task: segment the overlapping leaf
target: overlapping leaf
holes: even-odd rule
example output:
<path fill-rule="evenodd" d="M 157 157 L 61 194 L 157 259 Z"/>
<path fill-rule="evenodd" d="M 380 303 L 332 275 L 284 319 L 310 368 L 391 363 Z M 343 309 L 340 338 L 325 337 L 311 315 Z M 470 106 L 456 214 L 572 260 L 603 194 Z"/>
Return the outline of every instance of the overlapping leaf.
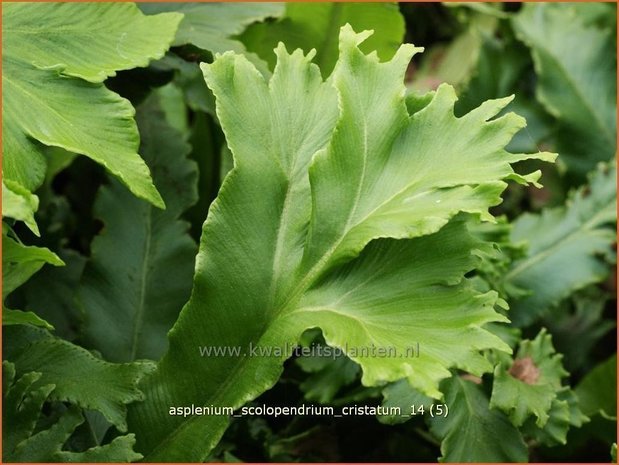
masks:
<path fill-rule="evenodd" d="M 63 445 L 74 431 L 84 420 L 76 406 L 69 407 L 48 429 L 37 430 L 37 425 L 42 415 L 43 404 L 47 401 L 56 387 L 52 384 L 40 385 L 41 373 L 35 372 L 26 373 L 15 380 L 16 373 L 14 364 L 3 362 L 3 397 L 4 401 L 3 422 L 3 460 L 11 462 L 50 462 L 63 461 L 70 462 L 119 461 L 126 462 L 138 460 L 143 456 L 134 452 L 132 448 L 135 440 L 132 434 L 115 438 L 110 444 L 92 448 L 84 452 L 61 451 Z"/>
<path fill-rule="evenodd" d="M 62 249 L 59 254 L 66 266 L 61 267 L 44 267 L 19 289 L 25 300 L 24 307 L 32 311 L 50 323 L 55 329 L 54 334 L 66 340 L 72 341 L 82 334 L 83 313 L 76 301 L 76 295 L 86 261 L 85 257 L 74 251 Z"/>
<path fill-rule="evenodd" d="M 82 408 L 101 412 L 109 422 L 115 425 L 119 431 L 127 432 L 126 414 L 127 404 L 143 399 L 143 393 L 136 387 L 141 378 L 152 370 L 152 364 L 144 362 L 121 364 L 113 364 L 96 357 L 82 347 L 52 336 L 44 330 L 36 330 L 24 327 L 14 327 L 7 337 L 11 339 L 9 345 L 5 347 L 4 354 L 14 365 L 18 375 L 34 372 L 39 373 L 38 384 L 56 386 L 49 396 L 50 400 L 72 403 Z"/>
<path fill-rule="evenodd" d="M 550 113 L 557 117 L 561 125 L 557 139 L 560 158 L 567 166 L 569 170 L 581 179 L 601 161 L 609 161 L 616 154 L 616 54 L 613 35 L 610 28 L 602 29 L 585 23 L 586 19 L 573 5 L 566 3 L 551 4 L 538 3 L 524 5 L 522 11 L 512 20 L 517 36 L 531 48 L 538 78 L 536 91 L 538 99 Z"/>
<path fill-rule="evenodd" d="M 504 278 L 505 286 L 523 290 L 510 301 L 510 317 L 515 324 L 523 326 L 534 321 L 552 306 L 556 305 L 572 293 L 589 285 L 604 280 L 610 270 L 609 264 L 616 260 L 613 245 L 616 239 L 614 224 L 616 220 L 616 164 L 602 165 L 591 175 L 590 183 L 572 194 L 564 207 L 543 210 L 541 214 L 523 214 L 513 224 L 512 241 L 517 243 L 525 240 L 529 244 L 527 254 L 524 258 L 515 261 Z"/>
<path fill-rule="evenodd" d="M 357 47 L 369 34 L 355 34 L 350 27 L 343 27 L 340 38 L 340 58 L 330 82 L 324 83 L 317 67 L 298 51 L 289 56 L 282 45 L 277 48 L 278 63 L 269 82 L 242 56 L 227 52 L 202 69 L 217 99 L 217 111 L 235 161 L 204 226 L 192 296 L 169 335 L 170 348 L 158 366 L 157 372 L 144 383 L 146 401 L 131 408 L 129 418 L 147 460 L 202 460 L 222 435 L 228 419 L 220 416 L 176 417 L 168 414 L 170 405 L 212 405 L 238 407 L 276 383 L 287 354 L 252 356 L 250 346 L 266 350 L 294 345 L 306 328 L 320 326 L 328 344 L 339 348 L 393 346 L 402 357 L 376 359 L 366 353 L 346 354 L 363 367 L 363 384 L 373 385 L 404 378 L 425 393 L 439 398 L 438 381 L 451 375 L 448 368 L 454 366 L 479 374 L 492 368 L 479 351 L 488 347 L 510 350 L 501 340 L 481 328 L 484 323 L 506 319 L 493 310 L 496 294 L 478 294 L 462 278 L 477 262 L 471 252 L 477 245 L 460 220 L 449 221 L 462 210 L 490 219 L 487 209 L 498 202 L 506 179 L 535 180 L 539 175 L 516 176 L 509 163 L 526 158 L 552 158 L 551 154 L 511 155 L 502 149 L 525 122 L 513 114 L 493 119 L 510 99 L 488 102 L 460 119 L 453 116 L 455 96 L 451 87 L 441 86 L 427 106 L 413 115 L 407 114 L 402 79 L 409 61 L 417 49 L 405 44 L 390 62 L 380 63 L 375 54 L 365 55 Z M 207 358 L 200 356 L 200 346 L 241 347 L 241 354 Z M 407 347 L 419 341 L 421 357 L 407 354 Z M 379 238 L 411 239 L 370 241 Z"/>
<path fill-rule="evenodd" d="M 524 433 L 538 442 L 550 446 L 555 446 L 561 444 L 565 445 L 567 441 L 567 434 L 571 426 L 580 427 L 590 419 L 581 411 L 578 398 L 575 393 L 567 385 L 557 392 L 557 396 L 552 402 L 548 415 L 548 420 L 541 428 L 533 418 L 529 418 L 522 428 Z"/>
<path fill-rule="evenodd" d="M 166 12 L 180 12 L 184 15 L 173 42 L 175 46 L 190 44 L 202 49 L 215 53 L 222 53 L 227 51 L 244 52 L 245 50 L 243 43 L 234 38 L 244 31 L 246 27 L 255 22 L 261 21 L 269 17 L 279 17 L 283 12 L 285 4 L 261 2 L 261 3 L 145 3 L 140 5 L 140 9 L 146 13 L 151 14 Z"/>
<path fill-rule="evenodd" d="M 175 81 L 184 92 L 186 103 L 191 109 L 207 112 L 214 116 L 214 97 L 205 84 L 202 74 L 195 60 L 194 55 L 205 55 L 210 62 L 210 54 L 232 51 L 242 53 L 264 73 L 269 74 L 267 65 L 262 59 L 253 53 L 248 52 L 238 37 L 250 24 L 283 15 L 285 6 L 283 3 L 178 3 L 140 3 L 141 10 L 148 14 L 155 14 L 163 12 L 181 12 L 184 16 L 173 43 L 174 46 L 185 46 L 196 47 L 201 50 L 182 51 L 178 53 L 184 56 L 189 55 L 192 59 L 188 61 L 169 53 L 162 62 L 176 71 Z"/>
<path fill-rule="evenodd" d="M 162 207 L 163 203 L 151 180 L 148 169 L 137 152 L 139 138 L 133 119 L 134 111 L 130 103 L 105 88 L 101 82 L 119 70 L 148 65 L 149 59 L 161 57 L 172 41 L 181 16 L 174 13 L 145 18 L 133 4 L 125 3 L 78 4 L 74 3 L 7 3 L 3 9 L 3 134 L 4 138 L 3 177 L 32 192 L 39 187 L 45 176 L 45 160 L 40 143 L 60 147 L 89 157 L 103 165 L 126 184 L 136 195 Z"/>
<path fill-rule="evenodd" d="M 168 125 L 154 98 L 143 104 L 138 111 L 138 123 L 142 139 L 141 151 L 153 174 L 153 178 L 167 205 L 167 210 L 160 210 L 130 194 L 118 181 L 102 188 L 95 204 L 95 213 L 105 224 L 103 231 L 93 242 L 91 258 L 85 268 L 78 294 L 84 313 L 84 332 L 86 345 L 99 351 L 109 360 L 119 362 L 133 361 L 137 358 L 159 359 L 167 346 L 166 333 L 172 326 L 190 293 L 196 246 L 187 233 L 189 224 L 179 220 L 180 214 L 196 201 L 197 170 L 195 164 L 186 158 L 190 148 L 180 133 Z M 119 265 L 124 272 L 119 273 Z"/>

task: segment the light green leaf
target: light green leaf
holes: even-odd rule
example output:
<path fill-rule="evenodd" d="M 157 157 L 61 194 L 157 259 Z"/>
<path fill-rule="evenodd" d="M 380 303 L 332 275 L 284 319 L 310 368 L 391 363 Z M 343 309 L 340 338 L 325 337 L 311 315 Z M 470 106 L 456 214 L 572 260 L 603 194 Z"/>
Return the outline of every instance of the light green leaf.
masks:
<path fill-rule="evenodd" d="M 7 226 L 3 223 L 2 246 L 2 298 L 4 302 L 5 297 L 25 282 L 44 265 L 47 263 L 56 266 L 61 266 L 65 264 L 58 256 L 46 248 L 31 246 L 27 246 L 8 236 Z"/>
<path fill-rule="evenodd" d="M 543 3 L 525 4 L 519 14 L 515 16 L 512 23 L 518 37 L 531 48 L 538 78 L 536 92 L 538 100 L 558 119 L 561 125 L 557 139 L 560 158 L 575 175 L 582 179 L 600 161 L 607 161 L 614 157 L 616 152 L 616 55 L 613 35 L 609 29 L 604 30 L 584 24 L 585 20 L 574 6 L 568 3 L 547 4 Z"/>
<path fill-rule="evenodd" d="M 570 374 L 562 366 L 562 355 L 556 353 L 552 343 L 552 337 L 542 329 L 534 340 L 523 340 L 513 361 L 499 363 L 495 369 L 493 386 L 490 406 L 505 411 L 515 426 L 521 426 L 528 417 L 534 415 L 536 419 L 536 426 L 543 427 L 547 423 L 553 403 L 562 387 L 562 379 Z"/>
<path fill-rule="evenodd" d="M 14 182 L 31 192 L 40 186 L 45 176 L 45 158 L 40 144 L 59 147 L 92 158 L 122 180 L 137 195 L 162 208 L 163 203 L 150 178 L 148 169 L 137 153 L 139 139 L 133 118 L 134 111 L 129 102 L 108 90 L 101 82 L 119 70 L 147 65 L 150 59 L 161 57 L 172 40 L 182 15 L 172 14 L 144 17 L 133 3 L 10 3 L 3 7 L 3 127 L 4 143 L 3 172 L 5 179 Z"/>
<path fill-rule="evenodd" d="M 348 23 L 356 30 L 374 30 L 375 34 L 361 46 L 365 52 L 376 51 L 381 60 L 391 59 L 402 42 L 405 30 L 404 20 L 396 3 L 286 3 L 285 14 L 275 22 L 253 25 L 240 37 L 249 50 L 256 53 L 273 68 L 277 62 L 273 50 L 281 40 L 291 51 L 299 47 L 306 53 L 316 48 L 316 62 L 325 77 L 332 72 L 338 57 L 338 43 L 336 39 L 340 27 Z"/>
<path fill-rule="evenodd" d="M 349 357 L 363 367 L 362 383 L 367 386 L 379 385 L 405 377 L 411 385 L 426 395 L 439 399 L 438 382 L 449 375 L 447 367 L 455 365 L 479 375 L 492 367 L 477 352 L 486 346 L 509 351 L 508 347 L 497 338 L 482 329 L 481 325 L 491 321 L 505 321 L 504 317 L 492 310 L 497 298 L 495 293 L 478 294 L 461 277 L 477 263 L 470 251 L 477 245 L 468 234 L 463 224 L 455 221 L 441 229 L 439 233 L 411 241 L 379 241 L 369 244 L 358 259 L 327 273 L 304 293 L 290 317 L 307 326 L 320 325 L 329 345 L 346 349 Z M 373 346 L 397 349 L 390 355 L 377 356 L 353 349 Z M 440 330 L 430 314 L 440 314 L 442 323 Z M 436 254 L 438 248 L 445 252 L 443 257 Z M 450 256 L 450 264 L 443 262 L 445 256 Z M 456 345 L 446 341 L 458 341 Z"/>
<path fill-rule="evenodd" d="M 178 12 L 183 14 L 183 19 L 179 26 L 173 45 L 177 46 L 191 44 L 199 48 L 216 53 L 222 53 L 228 51 L 245 52 L 244 46 L 236 37 L 242 33 L 246 27 L 255 22 L 262 21 L 267 18 L 281 16 L 284 10 L 285 4 L 261 2 L 255 3 L 176 3 L 144 3 L 139 5 L 141 10 L 148 14 L 153 14 L 165 12 Z"/>
<path fill-rule="evenodd" d="M 192 45 L 210 53 L 201 57 L 206 61 L 211 61 L 211 55 L 228 51 L 243 53 L 265 76 L 270 74 L 266 63 L 256 55 L 247 51 L 238 37 L 250 24 L 272 17 L 282 16 L 285 7 L 285 3 L 177 3 L 140 3 L 140 8 L 147 14 L 176 11 L 183 13 L 184 18 L 181 23 L 174 42 L 175 46 Z M 161 61 L 162 65 L 176 70 L 175 81 L 184 92 L 187 106 L 195 110 L 207 112 L 214 116 L 214 97 L 206 85 L 201 70 L 192 55 L 198 55 L 190 48 L 188 52 L 180 51 L 181 55 L 189 54 L 190 62 L 175 55 L 169 54 Z"/>
<path fill-rule="evenodd" d="M 34 218 L 34 214 L 38 207 L 39 201 L 38 197 L 23 187 L 18 183 L 5 179 L 2 183 L 2 213 L 3 217 L 9 217 L 24 222 L 32 232 L 38 236 L 40 235 L 36 222 Z"/>
<path fill-rule="evenodd" d="M 613 444 L 611 447 L 611 459 L 613 463 L 617 463 L 617 443 L 613 443 Z"/>
<path fill-rule="evenodd" d="M 528 458 L 528 450 L 519 431 L 514 427 L 503 413 L 489 408 L 488 399 L 480 386 L 459 376 L 455 376 L 445 382 L 445 402 L 449 407 L 449 414 L 445 417 L 436 417 L 431 420 L 431 432 L 441 439 L 441 462 L 526 462 Z"/>
<path fill-rule="evenodd" d="M 183 16 L 178 14 L 168 14 L 151 17 L 144 16 L 134 4 L 87 4 L 53 3 L 44 4 L 21 3 L 9 5 L 3 9 L 4 34 L 3 48 L 14 58 L 20 58 L 40 69 L 59 68 L 64 75 L 79 77 L 91 82 L 103 82 L 107 77 L 116 75 L 116 71 L 147 66 L 150 60 L 162 57 L 169 45 Z"/>
<path fill-rule="evenodd" d="M 599 414 L 608 419 L 616 420 L 617 416 L 617 359 L 615 354 L 607 360 L 593 368 L 578 385 L 576 389 L 576 394 L 578 395 L 582 409 L 585 415 L 591 416 Z"/>
<path fill-rule="evenodd" d="M 228 422 L 225 416 L 180 417 L 169 415 L 169 406 L 199 404 L 237 408 L 275 384 L 290 348 L 308 328 L 321 327 L 327 344 L 340 349 L 363 368 L 363 385 L 379 385 L 405 378 L 424 394 L 441 398 L 438 385 L 454 366 L 479 375 L 492 367 L 479 351 L 489 348 L 510 351 L 500 339 L 481 328 L 484 323 L 507 320 L 494 311 L 495 293 L 479 294 L 463 278 L 477 263 L 472 252 L 477 246 L 460 219 L 448 221 L 464 210 L 490 220 L 487 208 L 499 202 L 506 179 L 527 180 L 514 174 L 509 162 L 548 155 L 510 155 L 502 149 L 524 122 L 513 114 L 492 120 L 508 100 L 488 102 L 460 119 L 453 116 L 454 94 L 449 86 L 440 87 L 428 105 L 410 117 L 405 104 L 404 72 L 416 48 L 405 44 L 390 62 L 380 63 L 375 54 L 364 55 L 357 46 L 369 33 L 355 34 L 349 26 L 342 29 L 340 40 L 341 57 L 330 81 L 324 84 L 318 69 L 299 50 L 289 55 L 281 44 L 276 51 L 279 62 L 269 83 L 244 56 L 226 52 L 202 70 L 217 99 L 217 112 L 235 160 L 204 225 L 191 298 L 169 334 L 170 347 L 153 376 L 144 381 L 146 401 L 132 405 L 128 418 L 138 438 L 137 447 L 149 461 L 202 460 L 218 441 Z M 240 353 L 226 356 L 200 356 L 204 347 L 239 348 Z M 392 357 L 373 357 L 368 347 L 396 350 Z M 280 351 L 264 356 L 252 356 L 251 347 Z M 418 341 L 420 356 L 407 352 Z"/>
<path fill-rule="evenodd" d="M 153 368 L 147 363 L 112 364 L 96 357 L 86 350 L 61 339 L 43 335 L 20 351 L 19 355 L 13 358 L 17 374 L 36 372 L 40 374 L 38 384 L 55 385 L 54 389 L 49 396 L 50 400 L 69 402 L 85 409 L 96 410 L 100 412 L 121 431 L 126 431 L 127 427 L 125 419 L 127 404 L 143 399 L 143 393 L 136 387 L 139 380 Z"/>
<path fill-rule="evenodd" d="M 7 308 L 3 308 L 2 313 L 2 325 L 14 325 L 18 324 L 23 325 L 29 325 L 38 326 L 47 329 L 52 330 L 55 328 L 46 321 L 39 317 L 34 313 L 30 311 L 12 310 Z"/>
<path fill-rule="evenodd" d="M 609 264 L 616 261 L 613 245 L 616 240 L 615 228 L 617 203 L 616 196 L 616 164 L 600 165 L 592 175 L 589 184 L 572 193 L 564 207 L 543 210 L 541 214 L 524 213 L 513 223 L 512 242 L 529 241 L 528 253 L 524 258 L 515 261 L 504 277 L 505 286 L 531 292 L 527 297 L 515 296 L 510 301 L 510 319 L 519 326 L 525 326 L 535 321 L 546 311 L 576 291 L 594 283 L 603 282 L 610 270 Z"/>
<path fill-rule="evenodd" d="M 105 228 L 93 241 L 91 258 L 85 268 L 78 294 L 84 313 L 84 333 L 86 346 L 100 351 L 106 359 L 117 362 L 133 361 L 138 358 L 159 359 L 167 347 L 166 334 L 177 318 L 180 310 L 189 297 L 197 247 L 187 233 L 189 224 L 179 219 L 180 215 L 197 200 L 197 171 L 195 163 L 187 159 L 190 148 L 180 133 L 169 126 L 155 99 L 149 99 L 138 109 L 138 122 L 142 139 L 142 153 L 152 171 L 154 179 L 167 205 L 167 210 L 156 209 L 151 205 L 134 197 L 118 181 L 102 187 L 95 203 L 95 215 L 103 221 Z M 119 265 L 124 270 L 118 273 Z"/>

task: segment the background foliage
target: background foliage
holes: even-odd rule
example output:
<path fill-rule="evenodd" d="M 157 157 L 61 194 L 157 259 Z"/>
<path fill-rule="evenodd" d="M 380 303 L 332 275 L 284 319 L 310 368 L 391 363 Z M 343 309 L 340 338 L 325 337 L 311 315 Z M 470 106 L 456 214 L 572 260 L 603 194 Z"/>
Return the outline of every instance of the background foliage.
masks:
<path fill-rule="evenodd" d="M 616 436 L 616 7 L 615 3 L 561 4 L 302 4 L 39 4 L 3 4 L 3 460 L 8 461 L 374 461 L 609 461 Z M 388 359 L 299 357 L 249 361 L 231 369 L 232 359 L 195 360 L 196 346 L 234 343 L 364 345 L 374 341 L 406 347 L 412 326 L 422 344 L 443 341 L 433 360 L 411 375 L 402 363 Z M 443 419 L 420 414 L 409 419 L 384 416 L 316 417 L 170 418 L 168 405 L 217 404 L 240 406 L 246 403 L 281 405 L 299 404 L 398 406 L 448 404 L 451 414 Z M 369 176 L 358 168 L 370 162 Z M 404 195 L 387 190 L 397 185 Z"/>

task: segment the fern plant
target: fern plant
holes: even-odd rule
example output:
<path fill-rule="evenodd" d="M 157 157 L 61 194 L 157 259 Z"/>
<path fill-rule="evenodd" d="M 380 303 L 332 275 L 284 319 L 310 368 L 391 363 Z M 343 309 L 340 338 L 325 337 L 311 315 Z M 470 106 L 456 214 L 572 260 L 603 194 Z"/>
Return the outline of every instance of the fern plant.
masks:
<path fill-rule="evenodd" d="M 604 129 L 603 149 L 590 156 L 575 145 L 558 171 L 553 165 L 558 154 L 528 146 L 517 135 L 527 124 L 511 107 L 533 115 L 533 132 L 552 116 L 560 119 L 552 148 L 563 149 L 570 129 L 586 142 L 576 110 L 548 88 L 549 79 L 569 77 L 597 56 L 563 64 L 558 30 L 542 50 L 540 23 L 570 16 L 572 5 L 528 5 L 516 14 L 491 6 L 438 7 L 443 15 L 464 18 L 465 31 L 454 32 L 454 51 L 470 46 L 469 76 L 450 79 L 449 62 L 459 54 L 448 51 L 439 67 L 426 63 L 424 48 L 401 43 L 406 19 L 395 4 L 142 4 L 25 4 L 3 7 L 3 130 L 5 137 L 3 164 L 3 460 L 8 461 L 203 462 L 257 458 L 273 461 L 371 459 L 344 453 L 313 456 L 312 441 L 332 442 L 338 418 L 351 411 L 373 427 L 421 445 L 442 462 L 520 462 L 565 444 L 569 430 L 586 431 L 584 424 L 617 421 L 609 392 L 595 393 L 616 362 L 592 351 L 613 326 L 605 311 L 608 293 L 602 286 L 615 262 L 616 177 L 607 104 L 588 107 Z M 497 58 L 489 30 L 519 57 L 510 72 L 539 74 L 538 90 L 526 93 L 512 74 L 494 94 L 484 83 L 487 60 Z M 568 191 L 590 170 L 587 183 L 570 192 L 565 203 L 527 213 L 541 189 L 542 171 Z M 339 411 L 323 421 L 298 415 L 286 420 L 248 415 L 248 407 L 294 408 L 322 405 Z M 587 352 L 575 358 L 564 346 L 576 320 L 587 317 Z M 603 42 L 611 29 L 592 8 L 591 19 L 576 31 Z M 421 59 L 423 82 L 432 82 L 433 68 L 447 82 L 421 94 L 413 73 Z M 570 260 L 580 265 L 548 277 Z M 592 301 L 598 312 L 582 311 Z M 609 453 L 608 438 L 597 438 Z M 407 461 L 428 460 L 412 453 Z M 318 347 L 331 355 L 315 356 Z"/>

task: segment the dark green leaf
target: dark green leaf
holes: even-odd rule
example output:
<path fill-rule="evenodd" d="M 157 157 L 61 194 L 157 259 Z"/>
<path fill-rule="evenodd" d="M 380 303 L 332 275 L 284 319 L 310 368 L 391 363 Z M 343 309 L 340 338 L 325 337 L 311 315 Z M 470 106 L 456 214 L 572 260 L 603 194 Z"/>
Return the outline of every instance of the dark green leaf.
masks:
<path fill-rule="evenodd" d="M 84 313 L 84 339 L 87 345 L 100 351 L 106 359 L 118 362 L 132 361 L 140 358 L 159 359 L 167 347 L 166 335 L 176 319 L 191 290 L 191 279 L 197 247 L 187 233 L 189 224 L 179 219 L 180 215 L 197 200 L 197 172 L 195 164 L 186 158 L 190 148 L 181 134 L 168 125 L 155 100 L 151 99 L 143 104 L 138 111 L 138 122 L 142 138 L 142 153 L 153 174 L 153 178 L 167 205 L 167 210 L 154 209 L 152 205 L 134 197 L 118 181 L 102 187 L 95 204 L 95 215 L 103 221 L 105 227 L 92 243 L 92 255 L 84 271 L 78 293 Z"/>

